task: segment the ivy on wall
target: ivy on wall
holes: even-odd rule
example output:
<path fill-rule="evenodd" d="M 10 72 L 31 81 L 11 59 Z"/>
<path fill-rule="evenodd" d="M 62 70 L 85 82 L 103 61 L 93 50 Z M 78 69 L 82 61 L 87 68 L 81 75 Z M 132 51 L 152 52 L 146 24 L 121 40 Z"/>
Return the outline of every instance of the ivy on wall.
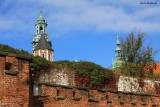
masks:
<path fill-rule="evenodd" d="M 76 85 L 79 86 L 93 88 L 100 88 L 106 85 L 104 85 L 106 79 L 109 78 L 110 75 L 113 74 L 112 71 L 111 71 L 100 66 L 91 62 L 76 62 L 78 63 L 74 63 L 70 66 L 76 71 L 75 82 L 76 80 Z"/>
<path fill-rule="evenodd" d="M 76 86 L 80 87 L 89 88 L 96 88 L 96 89 L 100 88 L 109 87 L 109 86 L 108 82 L 109 83 L 113 85 L 110 85 L 111 88 L 109 89 L 113 89 L 117 90 L 118 89 L 117 86 L 117 80 L 118 80 L 115 75 L 111 70 L 107 69 L 104 68 L 94 63 L 85 61 L 77 62 L 73 62 L 66 60 L 59 60 L 61 61 L 56 61 L 52 63 L 49 64 L 52 64 L 48 66 L 52 66 L 52 68 L 60 69 L 67 68 L 68 70 L 75 71 L 75 75 L 74 77 L 76 78 L 74 78 Z"/>
<path fill-rule="evenodd" d="M 156 83 L 155 84 L 154 88 L 155 86 L 155 94 L 160 94 L 160 84 Z"/>

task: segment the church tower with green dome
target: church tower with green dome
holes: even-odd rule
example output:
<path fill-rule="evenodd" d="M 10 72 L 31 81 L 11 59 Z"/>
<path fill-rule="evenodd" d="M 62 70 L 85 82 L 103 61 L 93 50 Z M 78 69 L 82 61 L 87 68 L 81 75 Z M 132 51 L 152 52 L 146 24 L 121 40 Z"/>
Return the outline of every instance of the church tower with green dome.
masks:
<path fill-rule="evenodd" d="M 42 9 L 41 7 L 40 14 L 40 15 L 35 25 L 36 29 L 36 32 L 33 38 L 32 44 L 33 50 L 33 55 L 36 56 L 40 56 L 50 61 L 53 61 L 53 53 L 52 44 L 48 34 L 46 33 L 47 23 L 43 17 L 42 13 Z"/>
<path fill-rule="evenodd" d="M 116 61 L 115 59 L 112 63 L 112 67 L 113 69 L 116 68 L 121 67 L 124 63 L 122 56 L 122 50 L 120 44 L 121 46 L 119 39 L 117 35 L 117 39 L 116 43 L 117 47 L 115 53 L 116 51 Z"/>

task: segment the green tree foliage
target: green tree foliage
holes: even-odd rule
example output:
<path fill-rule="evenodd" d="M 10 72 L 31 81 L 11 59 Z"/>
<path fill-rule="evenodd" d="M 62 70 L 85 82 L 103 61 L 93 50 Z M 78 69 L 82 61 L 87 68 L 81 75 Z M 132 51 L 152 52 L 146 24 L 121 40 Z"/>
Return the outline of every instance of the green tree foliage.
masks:
<path fill-rule="evenodd" d="M 124 66 L 122 67 L 123 71 L 126 75 L 133 76 L 146 77 L 153 75 L 153 70 L 155 67 L 154 54 L 155 56 L 156 51 L 155 51 L 148 45 L 149 46 L 144 46 L 144 41 L 145 33 L 141 33 L 134 31 L 130 33 L 125 37 L 127 38 L 122 38 L 121 43 L 123 52 L 122 55 L 125 62 Z"/>

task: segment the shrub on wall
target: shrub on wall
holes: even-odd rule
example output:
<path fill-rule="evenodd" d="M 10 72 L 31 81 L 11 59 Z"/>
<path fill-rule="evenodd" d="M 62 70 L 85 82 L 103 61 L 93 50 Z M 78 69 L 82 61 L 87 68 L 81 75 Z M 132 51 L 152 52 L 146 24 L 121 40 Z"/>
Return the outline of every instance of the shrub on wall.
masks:
<path fill-rule="evenodd" d="M 62 61 L 58 61 L 51 63 L 53 64 L 52 67 L 56 68 L 60 69 L 67 68 L 68 70 L 72 70 L 75 71 L 75 76 L 74 81 L 75 79 L 76 86 L 86 88 L 94 88 L 98 89 L 105 88 L 114 90 L 118 90 L 117 82 L 119 77 L 120 76 L 114 75 L 112 71 L 104 68 L 94 63 L 90 62 L 85 62 L 87 61 L 81 62 L 71 62 L 67 60 L 60 60 Z"/>
<path fill-rule="evenodd" d="M 109 78 L 110 75 L 113 74 L 112 71 L 106 69 L 98 65 L 91 62 L 77 62 L 79 63 L 74 63 L 70 66 L 76 71 L 75 81 L 77 86 L 85 87 L 94 88 L 100 88 L 105 86 L 105 82 L 107 78 Z"/>
<path fill-rule="evenodd" d="M 106 89 L 111 90 L 118 90 L 118 86 L 119 76 L 117 75 L 110 75 L 107 79 L 106 77 L 105 84 Z"/>
<path fill-rule="evenodd" d="M 154 88 L 155 86 L 155 94 L 160 94 L 160 84 L 156 83 L 155 82 Z"/>
<path fill-rule="evenodd" d="M 39 56 L 32 56 L 33 62 L 33 66 L 35 71 L 42 70 L 46 68 L 48 65 L 49 67 L 49 62 L 45 59 Z"/>
<path fill-rule="evenodd" d="M 74 62 L 73 62 L 66 60 L 60 60 L 53 63 L 61 65 L 66 65 L 71 66 L 72 63 L 76 63 Z"/>
<path fill-rule="evenodd" d="M 20 50 L 16 49 L 9 46 L 8 45 L 0 44 L 0 52 L 13 53 L 14 54 L 27 56 L 31 56 L 32 55 L 27 52 L 28 51 Z"/>

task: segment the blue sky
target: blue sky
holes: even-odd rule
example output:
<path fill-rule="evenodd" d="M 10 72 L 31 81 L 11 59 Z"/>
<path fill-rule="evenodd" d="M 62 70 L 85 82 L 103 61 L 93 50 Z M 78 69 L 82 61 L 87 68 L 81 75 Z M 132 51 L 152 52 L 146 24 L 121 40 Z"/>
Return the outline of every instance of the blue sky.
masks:
<path fill-rule="evenodd" d="M 160 51 L 160 0 L 98 0 L 0 0 L 0 43 L 9 45 L 15 48 L 19 49 L 23 49 L 27 51 L 32 52 L 32 47 L 31 43 L 35 32 L 35 24 L 40 14 L 40 7 L 43 6 L 43 15 L 48 24 L 47 31 L 52 41 L 54 51 L 54 60 L 68 60 L 73 61 L 75 57 L 79 60 L 86 61 L 90 61 L 98 64 L 104 67 L 110 67 L 112 62 L 112 58 L 115 58 L 115 52 L 116 44 L 115 46 L 116 39 L 116 35 L 119 35 L 120 37 L 124 37 L 135 28 L 141 31 L 146 33 L 145 41 L 145 45 L 150 44 L 154 49 Z M 155 60 L 160 61 L 160 52 L 155 56 Z"/>

